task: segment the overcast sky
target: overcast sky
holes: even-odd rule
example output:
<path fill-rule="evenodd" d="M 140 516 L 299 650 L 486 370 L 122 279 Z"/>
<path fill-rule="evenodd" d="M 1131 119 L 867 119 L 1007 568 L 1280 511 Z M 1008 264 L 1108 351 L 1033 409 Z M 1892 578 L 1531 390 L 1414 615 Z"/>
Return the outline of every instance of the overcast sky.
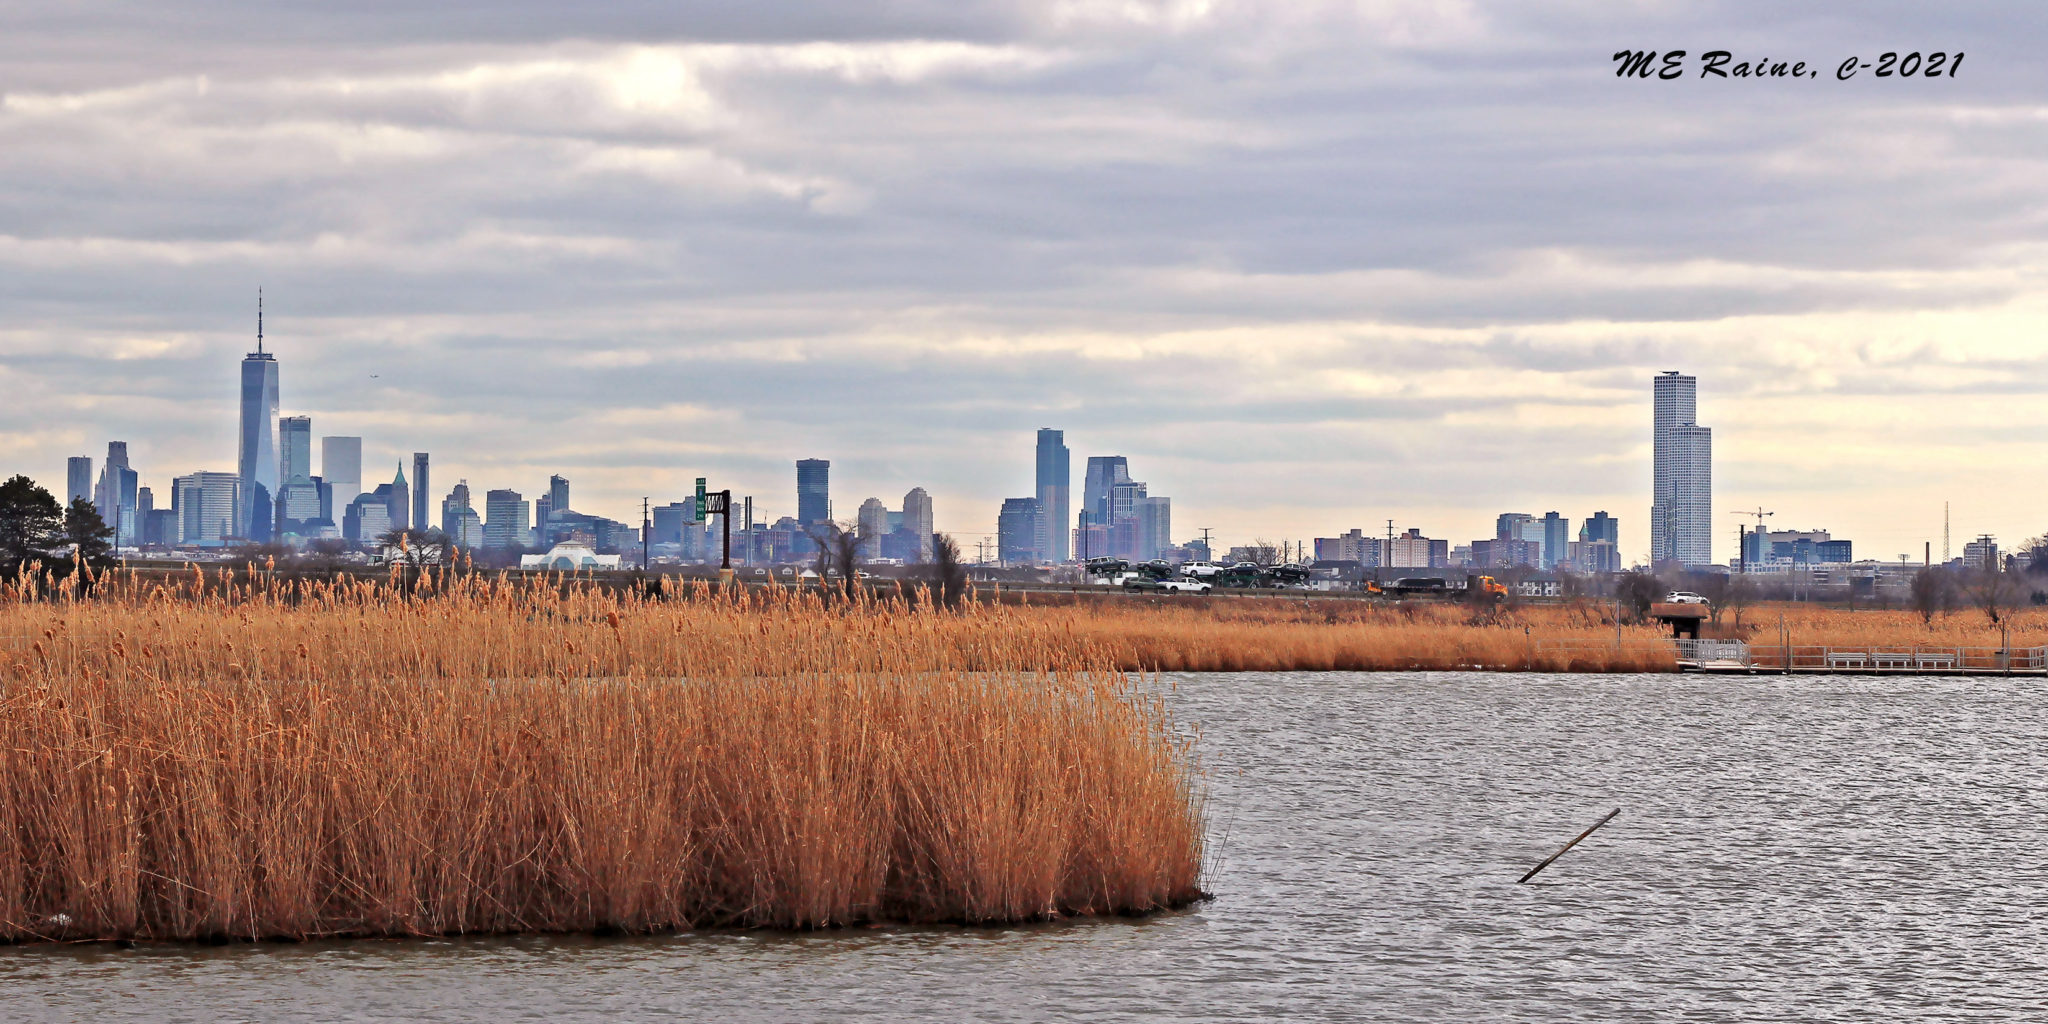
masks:
<path fill-rule="evenodd" d="M 0 467 L 61 487 L 64 458 L 125 438 L 145 484 L 234 464 L 237 363 L 253 342 L 256 287 L 264 288 L 285 413 L 311 415 L 315 434 L 362 434 L 372 482 L 416 449 L 433 452 L 436 499 L 457 480 L 539 494 L 551 472 L 572 478 L 577 509 L 634 520 L 642 494 L 673 501 L 700 475 L 748 494 L 768 516 L 794 513 L 794 459 L 830 458 L 836 511 L 926 486 L 945 532 L 991 534 L 1001 498 L 1032 493 L 1034 428 L 1065 428 L 1078 483 L 1087 455 L 1118 454 L 1173 507 L 1177 537 L 1305 539 L 1395 523 L 1460 543 L 1489 534 L 1499 511 L 1619 516 L 1625 558 L 1648 555 L 1650 376 L 1678 368 L 1700 377 L 1700 420 L 1715 430 L 1716 557 L 1730 557 L 1738 507 L 1774 509 L 1773 526 L 1830 528 L 1878 558 L 1940 546 L 1942 502 L 1955 505 L 1954 545 L 1983 530 L 2011 543 L 2048 529 L 2048 100 L 2044 22 L 2030 5 L 1173 2 L 364 3 L 0 3 Z M 1610 55 L 1620 48 L 1715 50 L 1821 67 L 1804 81 L 1616 80 Z M 1967 53 L 1956 77 L 1834 80 L 1842 59 L 1890 51 Z"/>

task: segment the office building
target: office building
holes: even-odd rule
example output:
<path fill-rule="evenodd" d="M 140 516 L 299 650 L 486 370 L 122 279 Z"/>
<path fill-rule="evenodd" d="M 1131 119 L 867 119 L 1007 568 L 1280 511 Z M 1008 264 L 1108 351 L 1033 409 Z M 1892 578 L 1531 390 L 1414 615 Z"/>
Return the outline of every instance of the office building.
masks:
<path fill-rule="evenodd" d="M 67 473 L 66 504 L 78 500 L 92 500 L 94 483 L 92 476 L 93 459 L 88 456 L 75 456 L 67 459 Z"/>
<path fill-rule="evenodd" d="M 528 507 L 520 492 L 507 489 L 488 490 L 486 497 L 484 528 L 484 547 L 494 549 L 524 548 L 529 536 Z"/>
<path fill-rule="evenodd" d="M 279 365 L 273 356 L 263 351 L 262 307 L 260 293 L 256 351 L 248 353 L 241 365 L 240 416 L 238 451 L 237 535 L 259 543 L 269 541 L 273 518 L 272 505 L 279 488 L 279 462 L 276 432 L 279 404 Z"/>
<path fill-rule="evenodd" d="M 389 528 L 403 530 L 413 528 L 410 517 L 412 511 L 411 492 L 405 477 L 402 462 L 398 467 L 393 481 L 388 485 L 381 485 L 376 492 L 384 497 L 388 513 Z M 361 538 L 366 541 L 371 538 Z"/>
<path fill-rule="evenodd" d="M 471 492 L 465 480 L 460 480 L 443 501 L 441 506 L 440 529 L 458 547 L 474 547 L 482 544 L 481 520 L 472 506 Z"/>
<path fill-rule="evenodd" d="M 1542 550 L 1540 567 L 1547 570 L 1554 568 L 1557 562 L 1568 559 L 1569 529 L 1569 520 L 1552 510 L 1540 521 Z"/>
<path fill-rule="evenodd" d="M 278 440 L 280 464 L 279 477 L 281 485 L 307 481 L 313 478 L 311 420 L 306 416 L 281 417 L 278 423 Z"/>
<path fill-rule="evenodd" d="M 1172 546 L 1171 537 L 1171 499 L 1163 496 L 1145 496 L 1134 500 L 1132 517 L 1138 524 L 1138 549 L 1134 557 L 1146 560 L 1160 557 L 1161 553 Z"/>
<path fill-rule="evenodd" d="M 1063 441 L 1063 431 L 1042 427 L 1037 433 L 1036 460 L 1036 494 L 1043 513 L 1040 518 L 1042 536 L 1038 547 L 1047 560 L 1058 563 L 1070 561 L 1069 525 L 1070 453 Z"/>
<path fill-rule="evenodd" d="M 920 563 L 932 561 L 934 544 L 933 501 L 923 487 L 915 487 L 904 496 L 902 513 L 903 529 L 914 537 L 914 561 Z"/>
<path fill-rule="evenodd" d="M 1759 529 L 1744 532 L 1741 559 L 1747 569 L 1753 571 L 1787 565 L 1796 566 L 1852 562 L 1852 541 L 1834 539 L 1827 530 L 1789 530 L 1767 531 Z"/>
<path fill-rule="evenodd" d="M 1419 528 L 1411 528 L 1393 539 L 1387 562 L 1390 567 L 1411 568 L 1446 568 L 1450 563 L 1450 547 L 1447 540 L 1430 539 L 1422 535 Z"/>
<path fill-rule="evenodd" d="M 411 508 L 408 521 L 413 528 L 424 530 L 429 528 L 431 521 L 428 514 L 430 489 L 429 476 L 429 453 L 415 452 L 413 456 L 414 474 L 411 483 Z"/>
<path fill-rule="evenodd" d="M 1965 569 L 1978 570 L 1997 570 L 2001 568 L 1998 546 L 1993 536 L 1986 534 L 1966 543 L 1963 549 L 1962 564 Z"/>
<path fill-rule="evenodd" d="M 1038 562 L 1039 519 L 1043 511 L 1036 497 L 1006 498 L 1000 510 L 997 527 L 998 543 L 998 561 L 1004 565 L 1029 565 Z"/>
<path fill-rule="evenodd" d="M 1127 458 L 1122 456 L 1095 456 L 1088 459 L 1084 479 L 1082 513 L 1088 516 L 1087 525 L 1108 526 L 1113 520 L 1114 486 L 1130 481 Z"/>
<path fill-rule="evenodd" d="M 1605 542 L 1619 548 L 1618 521 L 1604 511 L 1598 511 L 1591 517 L 1583 521 L 1577 538 L 1582 542 Z"/>
<path fill-rule="evenodd" d="M 572 510 L 570 487 L 570 480 L 558 474 L 552 474 L 549 479 L 549 488 L 547 496 L 552 509 L 557 512 L 566 512 Z"/>
<path fill-rule="evenodd" d="M 177 519 L 177 537 L 168 542 L 196 546 L 220 546 L 237 535 L 235 525 L 241 504 L 238 493 L 240 482 L 240 474 L 221 472 L 198 472 L 173 479 L 173 504 Z"/>
<path fill-rule="evenodd" d="M 1314 561 L 1320 563 L 1338 562 L 1353 563 L 1368 567 L 1382 565 L 1381 551 L 1384 545 L 1381 539 L 1364 535 L 1362 529 L 1355 528 L 1336 537 L 1319 537 L 1313 539 Z"/>
<path fill-rule="evenodd" d="M 1653 378 L 1653 408 L 1654 454 L 1651 520 L 1653 565 L 1677 563 L 1687 567 L 1705 566 L 1712 562 L 1711 429 L 1698 425 L 1696 405 L 1697 383 L 1694 377 L 1671 370 Z"/>
<path fill-rule="evenodd" d="M 888 512 L 885 505 L 877 498 L 870 497 L 863 502 L 859 508 L 856 521 L 857 551 L 863 560 L 873 561 L 882 557 L 881 550 L 883 539 L 887 532 Z"/>
<path fill-rule="evenodd" d="M 360 495 L 346 507 L 342 528 L 343 538 L 365 546 L 373 546 L 395 526 L 392 516 L 392 485 L 386 484 Z"/>
<path fill-rule="evenodd" d="M 327 518 L 332 519 L 334 505 L 338 504 L 344 507 L 362 493 L 362 440 L 359 436 L 328 436 L 322 438 L 321 453 L 320 478 L 331 492 L 326 513 Z"/>
<path fill-rule="evenodd" d="M 132 543 L 139 529 L 135 514 L 139 475 L 129 466 L 126 442 L 116 441 L 108 443 L 108 453 L 92 500 L 105 525 L 114 532 L 113 542 L 116 548 Z"/>
<path fill-rule="evenodd" d="M 832 522 L 832 511 L 829 493 L 829 460 L 805 459 L 796 462 L 797 506 L 797 519 L 800 525 L 807 527 L 823 525 Z"/>

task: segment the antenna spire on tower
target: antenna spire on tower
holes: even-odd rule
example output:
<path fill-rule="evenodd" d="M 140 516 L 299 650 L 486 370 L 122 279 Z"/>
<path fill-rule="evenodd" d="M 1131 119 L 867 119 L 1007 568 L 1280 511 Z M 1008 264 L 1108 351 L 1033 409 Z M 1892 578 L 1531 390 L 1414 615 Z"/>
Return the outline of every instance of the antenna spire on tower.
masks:
<path fill-rule="evenodd" d="M 259 291 L 257 337 L 257 353 L 261 354 L 263 350 L 263 310 L 262 289 L 259 285 Z"/>

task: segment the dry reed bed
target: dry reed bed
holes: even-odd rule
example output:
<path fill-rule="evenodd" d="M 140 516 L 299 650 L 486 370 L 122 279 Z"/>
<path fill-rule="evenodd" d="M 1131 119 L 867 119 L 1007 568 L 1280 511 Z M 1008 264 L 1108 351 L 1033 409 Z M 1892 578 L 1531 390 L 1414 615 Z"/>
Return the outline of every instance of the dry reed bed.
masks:
<path fill-rule="evenodd" d="M 1656 642 L 1670 633 L 1658 626 L 1623 626 L 1618 640 L 1614 621 L 1598 608 L 1526 607 L 1480 617 L 1461 605 L 1210 596 L 1143 604 L 1128 602 L 1026 606 L 1022 620 L 1048 626 L 1107 652 L 1125 669 L 1173 671 L 1368 671 L 1465 669 L 1606 672 L 1676 671 L 1676 660 L 1669 645 Z"/>
<path fill-rule="evenodd" d="M 570 588 L 439 579 L 413 597 L 386 585 L 274 586 L 259 578 L 201 574 L 181 588 L 131 586 L 116 576 L 93 601 L 0 599 L 0 632 L 32 639 L 0 654 L 0 928 L 4 939 L 195 939 L 674 929 L 718 925 L 808 928 L 877 920 L 982 922 L 1154 910 L 1199 897 L 1203 810 L 1191 745 L 1153 693 L 1051 625 L 776 593 L 663 602 Z"/>

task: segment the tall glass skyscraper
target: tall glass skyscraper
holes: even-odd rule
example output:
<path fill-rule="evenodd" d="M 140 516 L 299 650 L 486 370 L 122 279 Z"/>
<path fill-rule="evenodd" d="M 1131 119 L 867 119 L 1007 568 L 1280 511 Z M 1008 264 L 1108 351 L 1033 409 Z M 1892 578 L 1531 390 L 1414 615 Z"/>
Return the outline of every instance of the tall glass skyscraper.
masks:
<path fill-rule="evenodd" d="M 831 521 L 832 513 L 829 495 L 829 460 L 805 459 L 796 462 L 797 486 L 797 521 L 804 526 L 820 525 Z"/>
<path fill-rule="evenodd" d="M 429 514 L 430 487 L 429 480 L 429 453 L 417 452 L 413 455 L 414 477 L 412 481 L 410 525 L 415 529 L 425 530 L 431 528 Z"/>
<path fill-rule="evenodd" d="M 270 539 L 272 522 L 272 502 L 279 489 L 279 457 L 275 431 L 278 420 L 279 398 L 278 364 L 273 356 L 263 351 L 262 306 L 260 292 L 256 351 L 246 355 L 241 368 L 240 419 L 236 532 L 248 539 L 264 543 Z"/>
<path fill-rule="evenodd" d="M 66 503 L 82 499 L 90 501 L 93 496 L 93 477 L 92 473 L 93 459 L 88 456 L 75 456 L 69 458 L 67 464 L 67 490 Z"/>
<path fill-rule="evenodd" d="M 1676 562 L 1689 568 L 1712 563 L 1711 480 L 1712 449 L 1710 429 L 1696 424 L 1696 377 L 1669 370 L 1653 379 L 1654 462 L 1651 519 L 1653 566 Z"/>
<path fill-rule="evenodd" d="M 1069 450 L 1063 443 L 1063 430 L 1040 428 L 1037 433 L 1036 464 L 1036 495 L 1041 507 L 1039 552 L 1042 558 L 1057 563 L 1068 562 L 1070 545 L 1069 496 L 1071 481 Z"/>

